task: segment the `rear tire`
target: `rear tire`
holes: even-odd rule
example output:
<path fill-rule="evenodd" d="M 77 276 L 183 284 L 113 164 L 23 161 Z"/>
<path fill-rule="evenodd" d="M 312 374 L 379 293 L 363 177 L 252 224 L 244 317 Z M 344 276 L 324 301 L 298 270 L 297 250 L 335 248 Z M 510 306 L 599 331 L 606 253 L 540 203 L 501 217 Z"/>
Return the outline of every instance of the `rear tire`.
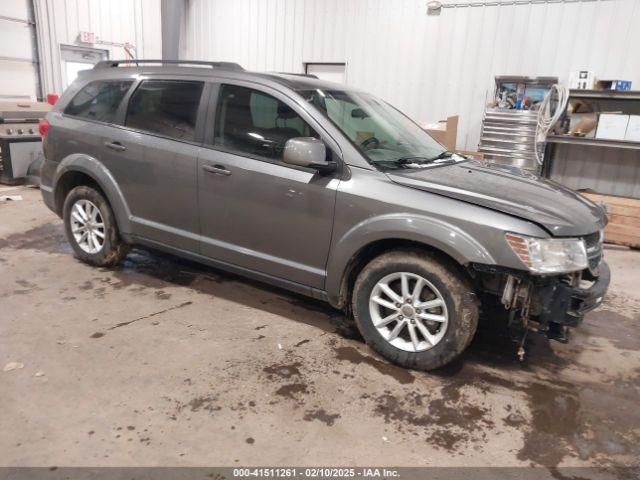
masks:
<path fill-rule="evenodd" d="M 100 192 L 90 186 L 79 186 L 74 188 L 68 193 L 63 206 L 63 217 L 66 237 L 73 249 L 76 257 L 89 264 L 101 267 L 108 267 L 116 264 L 127 254 L 128 246 L 121 240 L 113 212 L 107 201 Z"/>
<path fill-rule="evenodd" d="M 469 282 L 455 265 L 430 253 L 417 250 L 399 250 L 382 254 L 365 266 L 355 281 L 352 298 L 352 308 L 357 326 L 368 345 L 385 358 L 402 367 L 419 370 L 431 370 L 444 366 L 456 358 L 469 345 L 477 328 L 479 312 L 477 299 Z"/>

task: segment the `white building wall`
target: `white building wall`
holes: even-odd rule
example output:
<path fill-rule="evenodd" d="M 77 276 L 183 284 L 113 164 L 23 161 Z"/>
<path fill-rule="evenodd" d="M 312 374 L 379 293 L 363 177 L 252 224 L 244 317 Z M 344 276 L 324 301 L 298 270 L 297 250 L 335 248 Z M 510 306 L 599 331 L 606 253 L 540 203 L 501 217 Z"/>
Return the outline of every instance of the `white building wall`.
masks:
<path fill-rule="evenodd" d="M 36 97 L 37 71 L 37 65 L 34 61 L 32 20 L 30 12 L 28 0 L 0 1 L 0 99 L 31 99 Z"/>
<path fill-rule="evenodd" d="M 632 80 L 636 89 L 640 88 L 640 57 L 636 48 L 640 43 L 640 0 L 605 0 L 443 8 L 439 16 L 427 16 L 425 0 L 188 0 L 181 47 L 181 58 L 239 62 L 248 70 L 303 72 L 303 62 L 346 62 L 348 83 L 375 93 L 398 107 L 417 121 L 434 121 L 459 114 L 458 147 L 473 150 L 477 147 L 485 99 L 497 74 L 556 76 L 566 82 L 570 71 L 585 69 L 594 70 L 598 77 Z M 462 0 L 450 0 L 442 3 L 469 3 Z"/>
<path fill-rule="evenodd" d="M 136 48 L 138 58 L 161 58 L 161 27 L 160 0 L 35 0 L 36 22 L 39 36 L 41 69 L 44 90 L 45 94 L 49 92 L 61 93 L 63 88 L 62 65 L 60 54 L 60 44 L 79 45 L 106 50 L 110 59 L 125 59 L 124 43 L 133 44 Z M 96 33 L 97 43 L 89 45 L 77 42 L 80 30 Z M 6 1 L 22 1 L 20 0 L 2 0 Z"/>

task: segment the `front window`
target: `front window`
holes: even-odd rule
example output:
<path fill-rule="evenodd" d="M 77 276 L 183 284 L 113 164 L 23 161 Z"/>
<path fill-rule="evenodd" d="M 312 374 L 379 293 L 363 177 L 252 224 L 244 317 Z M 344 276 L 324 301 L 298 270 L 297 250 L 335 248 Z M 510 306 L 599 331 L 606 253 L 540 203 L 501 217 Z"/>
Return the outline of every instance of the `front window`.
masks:
<path fill-rule="evenodd" d="M 236 152 L 260 157 L 270 160 L 281 161 L 285 145 L 289 139 L 297 137 L 319 137 L 314 131 L 291 107 L 272 96 L 260 91 L 236 85 L 222 85 L 219 97 L 215 123 L 215 145 Z"/>
<path fill-rule="evenodd" d="M 385 102 L 365 93 L 336 90 L 325 90 L 318 89 L 300 92 L 304 98 L 315 106 L 339 128 L 343 133 L 371 163 L 383 166 L 422 164 L 437 162 L 450 155 L 447 150 L 407 117 Z"/>

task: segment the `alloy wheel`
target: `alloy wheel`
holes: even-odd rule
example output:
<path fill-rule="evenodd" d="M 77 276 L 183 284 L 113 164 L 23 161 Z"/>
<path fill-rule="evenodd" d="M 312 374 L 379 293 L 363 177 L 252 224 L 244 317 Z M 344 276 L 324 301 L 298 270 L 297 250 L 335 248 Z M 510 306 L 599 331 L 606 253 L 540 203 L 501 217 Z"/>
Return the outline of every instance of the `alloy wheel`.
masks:
<path fill-rule="evenodd" d="M 410 352 L 419 352 L 427 350 L 438 344 L 445 335 L 448 325 L 448 314 L 446 304 L 442 295 L 436 287 L 426 279 L 419 275 L 407 272 L 397 272 L 385 276 L 377 283 L 372 290 L 369 301 L 370 316 L 375 327 L 383 338 L 392 345 L 402 350 Z"/>
<path fill-rule="evenodd" d="M 71 231 L 78 246 L 87 253 L 91 254 L 95 254 L 101 251 L 104 245 L 105 237 L 105 227 L 101 213 L 97 206 L 87 199 L 82 199 L 75 202 L 71 209 Z"/>

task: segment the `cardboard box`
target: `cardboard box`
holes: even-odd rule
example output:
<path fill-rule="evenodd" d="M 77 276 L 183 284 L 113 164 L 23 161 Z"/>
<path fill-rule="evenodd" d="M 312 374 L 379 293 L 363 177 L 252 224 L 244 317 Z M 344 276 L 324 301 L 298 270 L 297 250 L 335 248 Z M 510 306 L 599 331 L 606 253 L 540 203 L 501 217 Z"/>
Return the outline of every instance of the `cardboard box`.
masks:
<path fill-rule="evenodd" d="M 627 80 L 602 80 L 598 79 L 595 83 L 594 89 L 604 90 L 625 91 L 631 90 L 632 82 Z"/>
<path fill-rule="evenodd" d="M 446 121 L 441 121 L 435 124 L 420 124 L 421 128 L 428 132 L 434 139 L 446 147 L 450 151 L 455 151 L 457 138 L 457 126 L 459 117 L 457 115 L 448 117 Z"/>
<path fill-rule="evenodd" d="M 595 139 L 624 140 L 629 120 L 629 115 L 615 114 L 600 114 Z"/>
<path fill-rule="evenodd" d="M 595 136 L 596 128 L 598 124 L 598 115 L 594 113 L 573 113 L 570 117 L 569 134 L 573 136 L 578 136 L 586 138 L 594 138 Z"/>
<path fill-rule="evenodd" d="M 630 115 L 625 135 L 624 140 L 629 141 L 640 142 L 640 115 Z"/>

